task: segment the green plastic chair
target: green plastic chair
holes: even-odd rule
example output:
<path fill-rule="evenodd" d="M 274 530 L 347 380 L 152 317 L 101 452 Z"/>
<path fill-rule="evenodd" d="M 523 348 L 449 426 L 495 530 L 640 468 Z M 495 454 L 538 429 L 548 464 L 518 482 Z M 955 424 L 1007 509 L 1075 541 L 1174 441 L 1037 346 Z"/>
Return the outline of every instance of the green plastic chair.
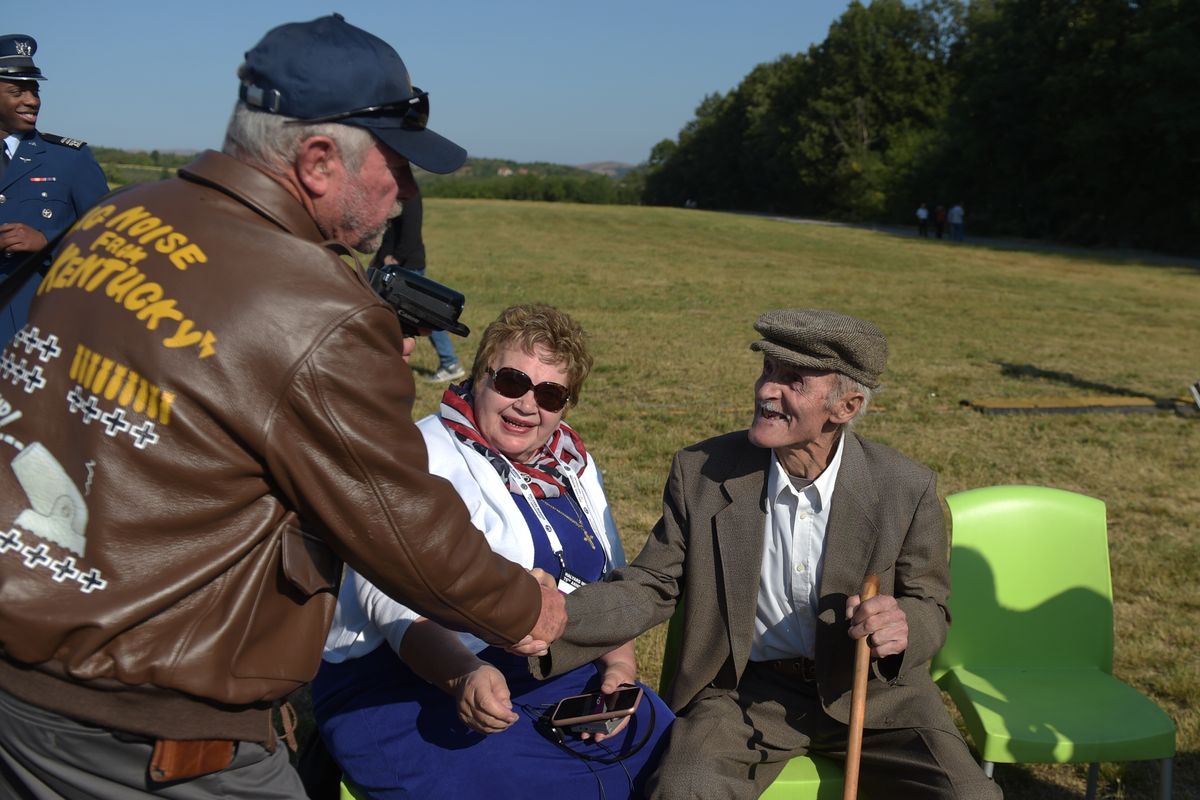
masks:
<path fill-rule="evenodd" d="M 795 757 L 788 762 L 780 774 L 761 796 L 759 800 L 841 800 L 843 795 L 844 775 L 842 766 L 839 762 L 816 755 Z M 659 684 L 659 694 L 663 693 L 674 677 L 680 647 L 682 642 L 683 610 L 682 596 L 669 623 L 664 651 L 663 666 Z"/>
<path fill-rule="evenodd" d="M 1141 693 L 1112 676 L 1113 614 L 1105 505 L 1100 500 L 1068 491 L 1032 486 L 998 486 L 965 491 L 947 497 L 953 524 L 951 608 L 954 620 L 946 643 L 933 662 L 933 676 L 956 703 L 989 777 L 995 763 L 1089 763 L 1087 798 L 1094 798 L 1100 762 L 1161 760 L 1160 798 L 1170 798 L 1176 727 L 1166 713 Z"/>

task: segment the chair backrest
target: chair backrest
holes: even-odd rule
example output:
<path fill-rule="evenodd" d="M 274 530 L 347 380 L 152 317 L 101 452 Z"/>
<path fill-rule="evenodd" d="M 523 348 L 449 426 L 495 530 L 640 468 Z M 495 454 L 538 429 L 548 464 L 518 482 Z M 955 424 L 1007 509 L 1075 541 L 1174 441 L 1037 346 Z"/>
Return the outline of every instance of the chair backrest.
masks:
<path fill-rule="evenodd" d="M 934 675 L 956 666 L 1030 668 L 1091 666 L 1112 673 L 1113 611 L 1104 502 L 1081 494 L 1038 486 L 996 486 L 960 492 L 947 497 L 952 519 L 951 598 L 952 623 L 946 644 L 934 661 Z"/>

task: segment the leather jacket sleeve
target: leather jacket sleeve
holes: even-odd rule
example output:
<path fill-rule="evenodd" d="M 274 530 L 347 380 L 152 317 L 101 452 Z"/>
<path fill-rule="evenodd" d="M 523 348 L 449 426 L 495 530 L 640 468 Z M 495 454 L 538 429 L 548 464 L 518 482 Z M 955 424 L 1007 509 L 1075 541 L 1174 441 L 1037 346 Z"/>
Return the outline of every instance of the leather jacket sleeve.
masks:
<path fill-rule="evenodd" d="M 466 630 L 492 642 L 517 642 L 534 627 L 540 611 L 540 593 L 536 583 L 521 567 L 491 552 L 484 537 L 471 526 L 468 513 L 450 483 L 428 474 L 425 444 L 410 416 L 415 389 L 411 371 L 398 359 L 400 330 L 390 309 L 378 304 L 358 309 L 333 327 L 302 361 L 271 416 L 265 438 L 269 472 L 287 483 L 280 487 L 309 526 L 314 526 L 342 559 L 390 596 L 449 627 Z"/>

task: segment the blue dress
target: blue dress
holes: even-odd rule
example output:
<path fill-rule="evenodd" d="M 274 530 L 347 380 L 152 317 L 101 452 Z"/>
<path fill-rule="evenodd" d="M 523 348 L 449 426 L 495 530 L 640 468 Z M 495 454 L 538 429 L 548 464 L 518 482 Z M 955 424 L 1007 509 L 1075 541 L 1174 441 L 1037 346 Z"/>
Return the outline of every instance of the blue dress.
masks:
<path fill-rule="evenodd" d="M 637 711 L 622 733 L 599 744 L 568 737 L 564 743 L 575 755 L 544 737 L 534 723 L 562 698 L 598 689 L 601 677 L 592 663 L 543 682 L 530 677 L 525 659 L 490 646 L 478 655 L 504 673 L 519 720 L 503 732 L 487 735 L 471 730 L 459 720 L 454 698 L 417 677 L 385 643 L 366 656 L 336 664 L 323 662 L 312 687 L 315 716 L 324 741 L 350 783 L 379 800 L 455 798 L 626 798 L 639 796 L 665 745 L 673 714 L 653 691 L 643 685 L 644 695 Z M 561 542 L 564 562 L 572 572 L 588 581 L 598 580 L 608 570 L 603 550 L 585 518 L 569 497 L 538 501 Z M 558 577 L 562 568 L 533 512 L 520 495 L 513 496 L 529 523 L 534 543 L 534 565 Z"/>

